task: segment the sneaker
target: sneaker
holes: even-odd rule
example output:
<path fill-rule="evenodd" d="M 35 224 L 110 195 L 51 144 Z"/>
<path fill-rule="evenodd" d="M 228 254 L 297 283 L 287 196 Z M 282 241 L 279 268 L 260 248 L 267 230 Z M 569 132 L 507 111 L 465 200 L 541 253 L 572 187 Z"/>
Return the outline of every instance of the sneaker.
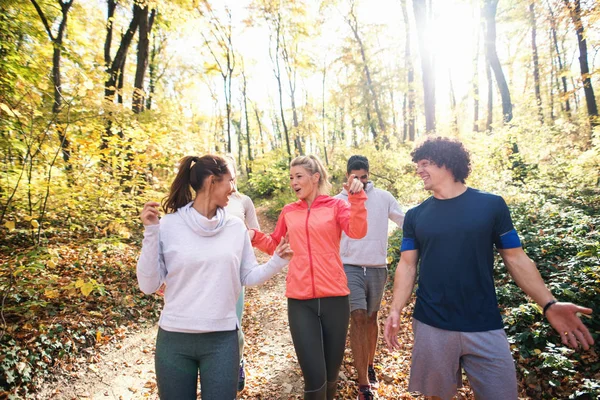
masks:
<path fill-rule="evenodd" d="M 245 369 L 244 371 L 245 364 L 244 360 L 241 360 L 239 370 L 237 391 L 242 391 L 245 387 Z"/>
<path fill-rule="evenodd" d="M 357 400 L 373 400 L 376 398 L 375 395 L 369 386 L 364 386 L 366 387 L 361 387 L 360 386 L 358 395 Z"/>
<path fill-rule="evenodd" d="M 368 378 L 371 386 L 376 388 L 377 386 L 378 388 L 378 380 L 373 366 L 369 364 L 368 369 Z"/>

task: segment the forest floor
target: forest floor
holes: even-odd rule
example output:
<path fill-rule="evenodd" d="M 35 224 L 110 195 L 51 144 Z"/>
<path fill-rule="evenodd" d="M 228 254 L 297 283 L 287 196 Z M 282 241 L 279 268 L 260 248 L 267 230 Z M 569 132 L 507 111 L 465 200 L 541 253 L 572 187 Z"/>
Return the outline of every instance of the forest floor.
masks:
<path fill-rule="evenodd" d="M 246 364 L 246 388 L 238 394 L 238 399 L 302 399 L 303 381 L 288 328 L 285 293 L 285 270 L 261 286 L 246 289 L 246 301 L 243 328 L 246 340 L 245 354 Z M 52 382 L 46 382 L 36 395 L 37 399 L 158 399 L 154 366 L 154 346 L 157 326 L 151 325 L 132 330 L 119 342 L 102 345 L 96 348 L 96 362 L 74 372 L 60 371 L 55 374 Z M 421 398 L 407 393 L 411 349 L 413 339 L 411 325 L 412 305 L 403 316 L 404 328 L 400 335 L 402 347 L 399 351 L 389 352 L 386 348 L 382 335 L 380 335 L 375 363 L 379 381 L 378 396 L 382 399 L 410 399 Z M 355 399 L 358 394 L 351 354 L 348 344 L 340 374 L 337 398 L 342 399 Z M 263 230 L 269 233 L 274 227 L 274 223 L 264 217 L 263 210 L 259 209 L 259 219 Z M 389 289 L 383 301 L 381 314 L 385 317 L 391 298 Z M 459 400 L 473 398 L 468 389 L 464 389 L 458 395 Z M 259 262 L 266 262 L 267 256 L 257 252 Z M 382 331 L 384 319 L 379 318 Z"/>

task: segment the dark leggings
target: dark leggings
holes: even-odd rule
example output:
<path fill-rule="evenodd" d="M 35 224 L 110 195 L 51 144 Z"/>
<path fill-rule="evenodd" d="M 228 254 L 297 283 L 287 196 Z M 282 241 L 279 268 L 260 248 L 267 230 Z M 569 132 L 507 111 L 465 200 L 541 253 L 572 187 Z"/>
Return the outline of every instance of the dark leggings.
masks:
<path fill-rule="evenodd" d="M 197 398 L 197 388 L 198 374 L 200 372 L 202 400 L 236 399 L 239 359 L 239 352 L 237 331 L 229 331 L 205 333 L 188 333 L 170 332 L 159 328 L 156 345 L 155 366 L 159 396 L 161 400 L 192 400 Z"/>
<path fill-rule="evenodd" d="M 304 400 L 311 400 L 334 399 L 339 371 L 343 358 L 349 322 L 350 311 L 348 295 L 341 297 L 332 297 L 304 300 L 288 299 L 288 316 L 291 334 L 299 363 L 303 373 L 305 386 Z"/>

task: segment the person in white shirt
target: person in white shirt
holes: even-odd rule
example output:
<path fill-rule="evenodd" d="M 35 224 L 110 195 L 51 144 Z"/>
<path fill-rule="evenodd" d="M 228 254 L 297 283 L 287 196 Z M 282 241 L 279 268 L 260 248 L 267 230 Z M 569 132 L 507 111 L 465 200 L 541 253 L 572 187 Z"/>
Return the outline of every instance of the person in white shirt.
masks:
<path fill-rule="evenodd" d="M 374 363 L 378 337 L 378 314 L 388 274 L 387 266 L 388 220 L 392 221 L 401 229 L 404 219 L 404 215 L 397 200 L 387 191 L 375 187 L 369 179 L 369 161 L 365 156 L 353 155 L 347 160 L 347 176 L 355 175 L 361 182 L 368 197 L 366 202 L 368 230 L 366 237 L 359 239 L 352 239 L 343 233 L 340 249 L 341 256 L 350 289 L 350 307 L 351 311 L 350 344 L 359 384 L 358 400 L 370 400 L 376 397 L 373 390 L 378 384 Z M 345 189 L 335 197 L 348 201 L 348 194 Z"/>
<path fill-rule="evenodd" d="M 200 157 L 188 156 L 181 160 L 178 173 L 162 206 L 167 214 L 159 220 L 159 203 L 149 202 L 145 204 L 140 217 L 145 227 L 141 253 L 137 266 L 137 276 L 140 289 L 147 294 L 155 293 L 165 282 L 164 305 L 160 318 L 156 345 L 155 364 L 160 399 L 196 399 L 198 373 L 201 378 L 201 391 L 203 400 L 235 399 L 237 391 L 239 352 L 237 336 L 238 322 L 235 307 L 242 285 L 257 285 L 263 283 L 286 266 L 293 255 L 286 238 L 280 243 L 271 259 L 261 266 L 257 263 L 246 227 L 238 218 L 229 217 L 224 209 L 234 188 L 232 174 L 223 158 L 211 155 Z"/>
<path fill-rule="evenodd" d="M 234 180 L 234 189 L 229 198 L 229 202 L 225 208 L 226 212 L 230 215 L 237 217 L 244 222 L 248 229 L 253 229 L 260 230 L 260 227 L 254 205 L 250 197 L 237 191 L 237 168 L 234 156 L 228 154 L 224 157 L 228 164 Z M 236 312 L 239 322 L 238 338 L 240 354 L 240 362 L 238 378 L 238 391 L 244 390 L 246 377 L 245 372 L 245 361 L 243 357 L 244 346 L 245 342 L 242 327 L 242 320 L 244 308 L 245 291 L 243 286 L 236 305 Z"/>

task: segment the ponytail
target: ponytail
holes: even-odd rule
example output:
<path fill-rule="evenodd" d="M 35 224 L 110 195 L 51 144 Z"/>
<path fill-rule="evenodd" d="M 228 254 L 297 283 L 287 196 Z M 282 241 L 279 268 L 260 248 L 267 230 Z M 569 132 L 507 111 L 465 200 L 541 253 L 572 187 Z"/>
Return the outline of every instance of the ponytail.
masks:
<path fill-rule="evenodd" d="M 196 194 L 202 189 L 205 179 L 211 175 L 215 176 L 218 180 L 228 171 L 226 162 L 223 158 L 212 155 L 206 155 L 201 157 L 191 156 L 186 156 L 180 160 L 177 174 L 170 188 L 168 196 L 163 199 L 162 206 L 166 213 L 172 213 L 194 200 Z"/>

